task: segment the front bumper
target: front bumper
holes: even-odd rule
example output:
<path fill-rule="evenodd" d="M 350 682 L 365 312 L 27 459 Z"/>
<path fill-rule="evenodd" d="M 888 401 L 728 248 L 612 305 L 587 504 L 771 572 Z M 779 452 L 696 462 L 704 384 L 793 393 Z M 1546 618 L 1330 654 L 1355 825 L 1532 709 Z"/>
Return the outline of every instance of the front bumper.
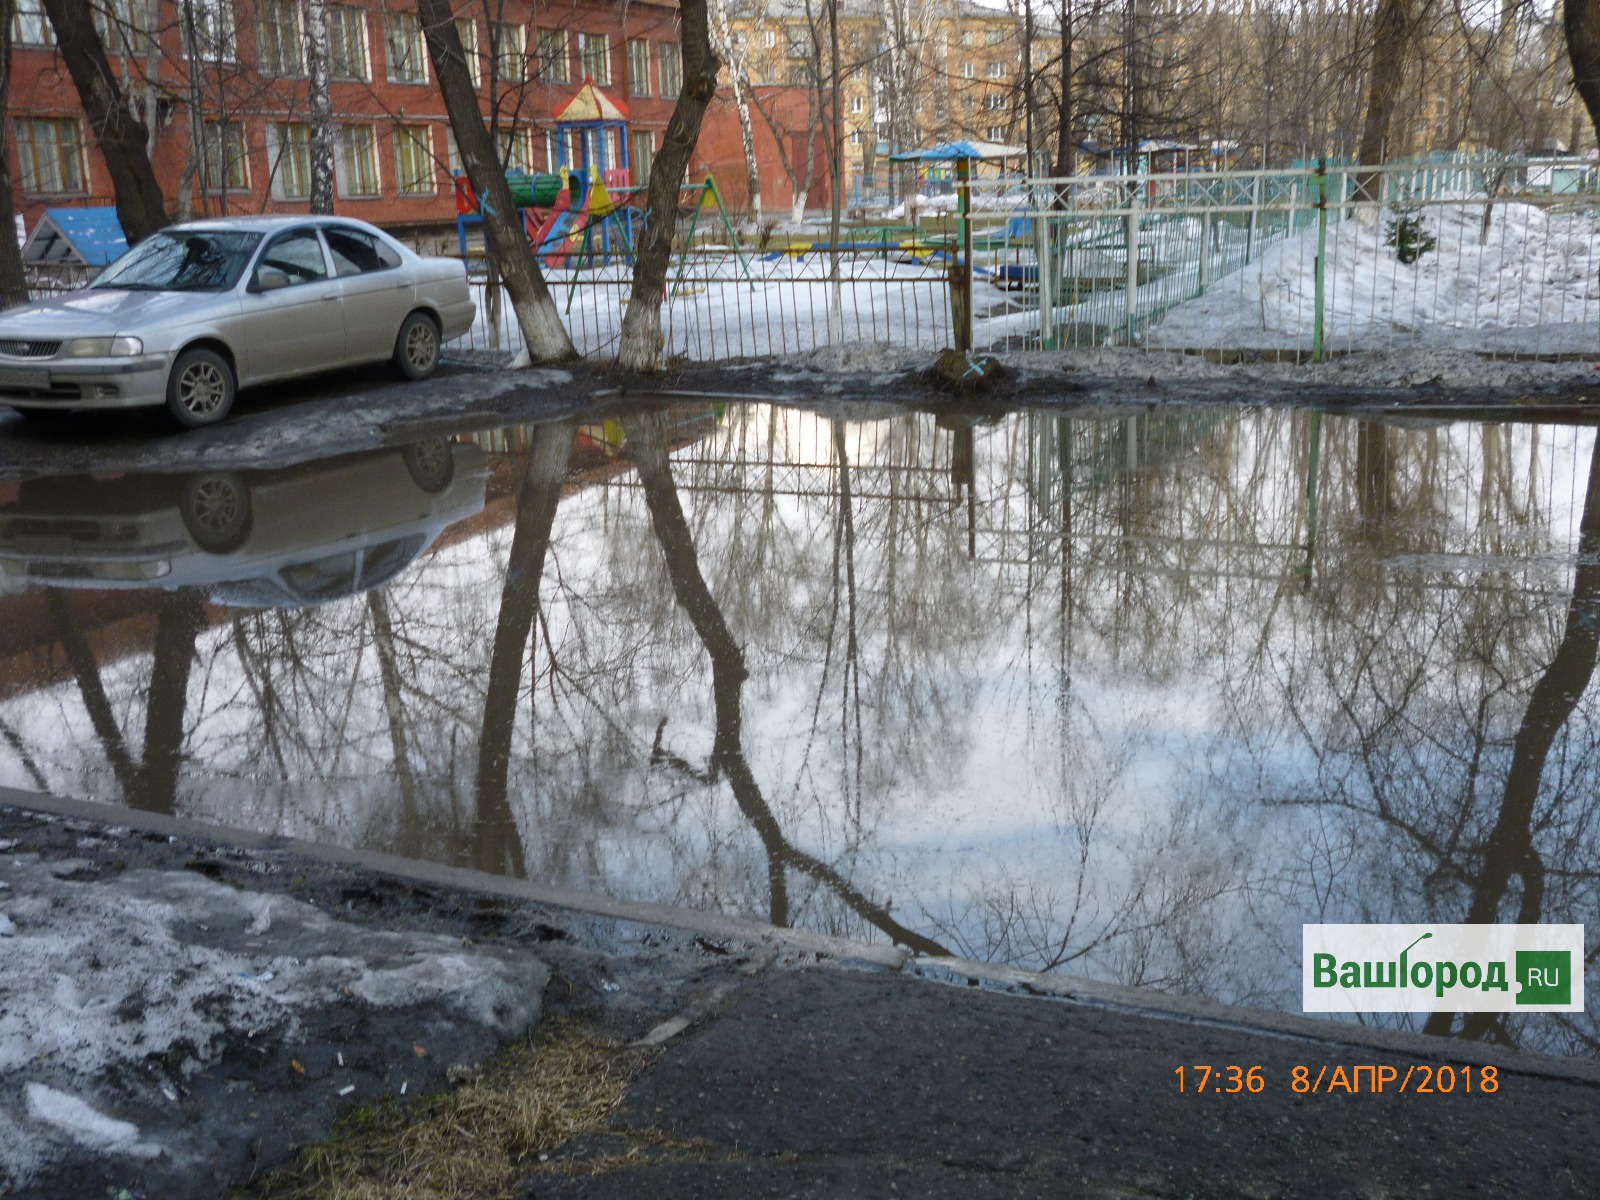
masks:
<path fill-rule="evenodd" d="M 130 408 L 164 404 L 166 395 L 168 355 L 152 354 L 133 358 L 20 360 L 0 357 L 0 404 L 21 408 L 71 410 Z"/>

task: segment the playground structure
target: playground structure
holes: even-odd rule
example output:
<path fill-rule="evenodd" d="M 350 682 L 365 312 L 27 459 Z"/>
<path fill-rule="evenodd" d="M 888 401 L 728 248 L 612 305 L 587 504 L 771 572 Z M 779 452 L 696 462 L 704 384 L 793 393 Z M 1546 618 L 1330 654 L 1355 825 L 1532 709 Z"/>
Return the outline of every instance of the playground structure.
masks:
<path fill-rule="evenodd" d="M 505 176 L 523 228 L 543 269 L 573 272 L 568 297 L 569 309 L 579 272 L 633 264 L 637 241 L 647 218 L 647 186 L 633 184 L 628 156 L 629 132 L 627 109 L 601 91 L 587 76 L 576 94 L 554 114 L 554 170 L 534 174 L 509 170 Z M 679 212 L 690 216 L 670 295 L 680 289 L 702 210 L 713 206 L 748 279 L 751 271 L 714 179 L 709 174 L 700 184 L 685 184 L 680 190 Z M 469 258 L 468 229 L 483 220 L 484 204 L 463 173 L 454 174 L 459 252 L 464 261 Z"/>

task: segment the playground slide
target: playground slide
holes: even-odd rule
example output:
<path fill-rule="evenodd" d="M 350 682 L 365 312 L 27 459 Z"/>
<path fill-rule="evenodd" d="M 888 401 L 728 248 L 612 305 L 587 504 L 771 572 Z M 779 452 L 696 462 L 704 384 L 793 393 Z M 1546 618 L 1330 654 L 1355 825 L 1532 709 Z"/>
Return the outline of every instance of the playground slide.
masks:
<path fill-rule="evenodd" d="M 550 266 L 565 267 L 567 256 L 571 249 L 570 234 L 579 215 L 567 208 L 553 212 L 541 230 L 538 245 L 538 253 Z"/>

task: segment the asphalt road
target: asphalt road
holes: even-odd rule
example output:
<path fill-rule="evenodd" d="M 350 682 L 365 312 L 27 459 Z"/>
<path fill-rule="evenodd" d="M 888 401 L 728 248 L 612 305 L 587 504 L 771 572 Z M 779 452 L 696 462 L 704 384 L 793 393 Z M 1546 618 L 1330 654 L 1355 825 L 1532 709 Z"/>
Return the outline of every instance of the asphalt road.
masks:
<path fill-rule="evenodd" d="M 634 1084 L 619 1130 L 652 1129 L 655 1142 L 701 1143 L 699 1150 L 651 1155 L 640 1165 L 587 1176 L 583 1164 L 615 1149 L 603 1139 L 573 1150 L 577 1177 L 531 1177 L 523 1195 L 540 1200 L 719 1198 L 1014 1197 L 1386 1197 L 1449 1196 L 1594 1197 L 1596 1132 L 1600 1132 L 1600 1087 L 1500 1071 L 1496 1091 L 1465 1093 L 1458 1074 L 1452 1094 L 1415 1094 L 1421 1067 L 1450 1062 L 1448 1042 L 1433 1060 L 931 983 L 906 976 L 830 970 L 772 975 L 752 984 L 717 1017 L 687 1034 Z M 1418 1067 L 1405 1094 L 1392 1082 L 1382 1094 L 1362 1093 L 1293 1092 L 1293 1069 L 1358 1064 Z M 1176 1066 L 1261 1067 L 1262 1091 L 1195 1093 L 1192 1069 L 1180 1094 Z"/>

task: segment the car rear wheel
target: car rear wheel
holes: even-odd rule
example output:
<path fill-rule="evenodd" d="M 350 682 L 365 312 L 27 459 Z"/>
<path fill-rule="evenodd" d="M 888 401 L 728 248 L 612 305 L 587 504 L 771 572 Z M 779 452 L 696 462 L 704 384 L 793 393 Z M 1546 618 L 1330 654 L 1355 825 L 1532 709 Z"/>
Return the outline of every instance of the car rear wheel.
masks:
<path fill-rule="evenodd" d="M 441 336 L 439 327 L 431 316 L 421 312 L 413 312 L 402 322 L 391 361 L 395 368 L 404 378 L 415 381 L 429 378 L 437 368 L 440 355 Z"/>
<path fill-rule="evenodd" d="M 248 536 L 252 523 L 252 505 L 248 486 L 240 476 L 231 472 L 213 472 L 192 477 L 184 485 L 180 511 L 186 530 L 202 550 L 216 554 L 229 553 L 239 548 Z"/>
<path fill-rule="evenodd" d="M 179 355 L 169 375 L 166 408 L 175 421 L 185 428 L 196 428 L 216 423 L 224 418 L 232 408 L 237 385 L 231 366 L 220 354 L 204 348 L 194 348 Z"/>
<path fill-rule="evenodd" d="M 434 439 L 405 446 L 402 450 L 402 458 L 413 481 L 422 491 L 432 494 L 443 492 L 454 479 L 454 458 L 450 444 L 444 440 Z"/>

